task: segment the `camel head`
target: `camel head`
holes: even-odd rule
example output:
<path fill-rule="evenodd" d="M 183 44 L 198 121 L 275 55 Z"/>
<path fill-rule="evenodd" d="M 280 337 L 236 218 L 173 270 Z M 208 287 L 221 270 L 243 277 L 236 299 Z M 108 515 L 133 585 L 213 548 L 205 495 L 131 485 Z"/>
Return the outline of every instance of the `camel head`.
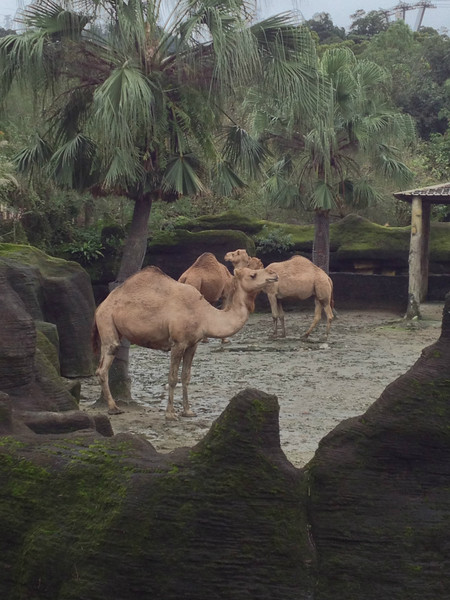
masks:
<path fill-rule="evenodd" d="M 275 272 L 268 268 L 254 270 L 246 267 L 245 267 L 235 269 L 234 273 L 235 277 L 240 284 L 243 290 L 248 293 L 257 292 L 263 290 L 271 284 L 278 281 L 278 276 Z"/>
<path fill-rule="evenodd" d="M 234 275 L 232 283 L 232 289 L 226 309 L 228 309 L 232 303 L 232 299 L 239 287 L 246 294 L 245 303 L 249 312 L 252 313 L 255 308 L 255 299 L 259 292 L 271 287 L 274 283 L 278 281 L 278 276 L 274 271 L 267 269 L 252 269 L 245 267 L 234 269 Z"/>
<path fill-rule="evenodd" d="M 224 260 L 232 263 L 233 267 L 236 268 L 247 267 L 249 263 L 250 259 L 249 255 L 245 249 L 237 249 L 237 250 L 229 252 L 225 255 Z"/>

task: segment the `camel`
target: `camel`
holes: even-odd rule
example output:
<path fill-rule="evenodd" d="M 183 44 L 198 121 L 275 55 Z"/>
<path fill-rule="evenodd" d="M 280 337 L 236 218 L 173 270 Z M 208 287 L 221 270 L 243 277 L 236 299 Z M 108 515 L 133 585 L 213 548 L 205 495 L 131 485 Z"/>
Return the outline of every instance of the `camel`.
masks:
<path fill-rule="evenodd" d="M 161 271 L 158 267 L 150 266 L 133 275 L 112 291 L 96 310 L 92 333 L 93 348 L 97 353 L 100 346 L 100 359 L 96 373 L 99 379 L 104 397 L 107 401 L 109 414 L 122 413 L 111 394 L 108 379 L 108 373 L 123 336 L 131 343 L 153 349 L 170 351 L 169 390 L 166 417 L 169 421 L 177 419 L 173 404 L 180 363 L 182 362 L 181 380 L 182 384 L 183 408 L 182 417 L 196 416 L 190 409 L 188 398 L 188 386 L 190 379 L 192 361 L 199 341 L 205 337 L 222 338 L 233 335 L 243 327 L 254 308 L 254 300 L 257 293 L 278 280 L 277 275 L 266 270 L 237 269 L 233 277 L 227 307 L 222 310 L 213 307 L 194 287 L 177 282 Z"/>
<path fill-rule="evenodd" d="M 226 266 L 219 262 L 212 253 L 207 252 L 200 255 L 196 260 L 178 279 L 179 282 L 189 284 L 198 290 L 205 298 L 209 303 L 214 304 L 222 298 L 226 300 L 229 294 L 232 282 L 232 276 Z"/>
<path fill-rule="evenodd" d="M 274 326 L 272 336 L 276 337 L 278 333 L 278 319 L 281 325 L 281 338 L 286 336 L 283 310 L 281 302 L 282 298 L 297 298 L 301 300 L 314 296 L 315 306 L 314 318 L 312 324 L 302 337 L 307 338 L 315 328 L 320 321 L 323 309 L 327 317 L 326 340 L 328 337 L 333 316 L 333 284 L 331 278 L 321 269 L 306 258 L 301 256 L 294 256 L 286 261 L 272 263 L 265 268 L 278 274 L 278 281 L 265 290 L 270 304 Z"/>
<path fill-rule="evenodd" d="M 239 249 L 229 252 L 225 255 L 224 260 L 232 263 L 234 268 L 248 267 L 254 269 L 263 269 L 264 265 L 260 259 L 256 257 L 250 257 L 245 249 Z"/>
<path fill-rule="evenodd" d="M 192 265 L 179 277 L 178 281 L 192 286 L 198 290 L 205 298 L 209 303 L 214 304 L 221 299 L 227 301 L 231 288 L 232 276 L 226 266 L 219 262 L 212 253 L 207 252 L 200 255 Z M 228 342 L 227 338 L 223 338 L 222 343 Z M 205 337 L 204 342 L 209 341 Z"/>

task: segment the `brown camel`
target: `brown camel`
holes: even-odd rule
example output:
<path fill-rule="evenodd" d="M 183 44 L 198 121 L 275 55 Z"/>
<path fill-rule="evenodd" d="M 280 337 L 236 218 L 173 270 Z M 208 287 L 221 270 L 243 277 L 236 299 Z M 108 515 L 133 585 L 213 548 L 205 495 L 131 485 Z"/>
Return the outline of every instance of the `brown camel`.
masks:
<path fill-rule="evenodd" d="M 96 310 L 92 335 L 94 351 L 101 347 L 99 366 L 96 372 L 100 381 L 104 397 L 107 401 L 109 414 L 121 413 L 111 394 L 108 381 L 108 373 L 123 336 L 136 345 L 170 352 L 169 391 L 166 418 L 172 420 L 177 419 L 173 406 L 174 392 L 178 377 L 179 366 L 182 360 L 181 376 L 183 399 L 183 416 L 195 416 L 189 407 L 188 392 L 192 361 L 199 341 L 205 337 L 222 338 L 233 335 L 243 327 L 254 308 L 254 298 L 259 291 L 277 281 L 277 275 L 266 270 L 238 269 L 233 278 L 227 306 L 223 311 L 213 307 L 194 287 L 182 284 L 169 277 L 156 267 L 147 267 L 126 280 L 123 284 L 114 289 Z"/>
<path fill-rule="evenodd" d="M 256 257 L 250 257 L 245 249 L 240 249 L 230 252 L 225 255 L 224 260 L 232 263 L 234 268 L 248 267 L 254 269 L 263 269 L 264 265 L 260 259 Z"/>
<path fill-rule="evenodd" d="M 282 298 L 297 298 L 301 300 L 314 296 L 315 306 L 315 312 L 312 324 L 302 337 L 307 338 L 320 321 L 323 309 L 327 318 L 326 339 L 328 337 L 333 317 L 333 283 L 329 276 L 322 270 L 305 257 L 299 256 L 293 256 L 287 261 L 272 263 L 265 268 L 278 274 L 278 281 L 265 290 L 269 300 L 274 324 L 273 337 L 277 336 L 278 331 L 277 327 L 279 319 L 281 326 L 281 338 L 286 336 L 283 310 L 281 302 Z"/>
<path fill-rule="evenodd" d="M 206 252 L 199 256 L 196 260 L 178 279 L 179 282 L 189 284 L 198 290 L 205 298 L 209 302 L 213 304 L 222 298 L 226 300 L 230 292 L 232 281 L 232 276 L 227 267 L 218 261 L 212 253 Z"/>
<path fill-rule="evenodd" d="M 200 255 L 192 265 L 179 277 L 178 281 L 192 286 L 198 290 L 204 296 L 206 300 L 212 304 L 216 303 L 221 299 L 227 302 L 230 293 L 232 281 L 232 276 L 226 266 L 219 262 L 212 253 L 207 252 Z M 222 343 L 228 342 L 227 338 L 223 338 Z M 208 342 L 206 336 L 203 341 Z"/>

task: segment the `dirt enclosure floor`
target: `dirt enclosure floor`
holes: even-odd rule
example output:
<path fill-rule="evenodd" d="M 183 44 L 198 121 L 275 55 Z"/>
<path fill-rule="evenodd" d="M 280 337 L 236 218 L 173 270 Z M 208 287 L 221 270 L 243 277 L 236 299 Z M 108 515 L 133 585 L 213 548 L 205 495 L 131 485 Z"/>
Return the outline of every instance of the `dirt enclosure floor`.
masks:
<path fill-rule="evenodd" d="M 325 329 L 323 322 L 308 342 L 299 340 L 312 318 L 312 313 L 304 311 L 286 313 L 287 338 L 274 340 L 268 338 L 273 324 L 270 313 L 253 314 L 243 329 L 224 345 L 218 340 L 200 343 L 194 358 L 189 389 L 191 406 L 198 416 L 191 418 L 181 418 L 175 422 L 165 422 L 169 354 L 133 346 L 130 351 L 130 373 L 135 406 L 128 407 L 123 414 L 110 417 L 114 432 L 131 432 L 145 436 L 159 452 L 167 452 L 179 447 L 192 446 L 202 438 L 236 393 L 250 386 L 277 396 L 280 407 L 280 434 L 282 447 L 288 459 L 297 467 L 301 467 L 311 459 L 321 439 L 343 420 L 363 413 L 380 395 L 386 386 L 408 370 L 420 356 L 422 349 L 436 341 L 440 334 L 443 303 L 430 303 L 422 306 L 422 320 L 406 322 L 402 315 L 384 310 L 338 310 L 338 318 L 334 320 L 328 342 L 321 341 Z M 91 405 L 100 396 L 100 389 L 95 377 L 82 379 L 80 408 L 91 413 L 100 411 Z M 181 384 L 176 389 L 175 408 L 181 412 Z"/>

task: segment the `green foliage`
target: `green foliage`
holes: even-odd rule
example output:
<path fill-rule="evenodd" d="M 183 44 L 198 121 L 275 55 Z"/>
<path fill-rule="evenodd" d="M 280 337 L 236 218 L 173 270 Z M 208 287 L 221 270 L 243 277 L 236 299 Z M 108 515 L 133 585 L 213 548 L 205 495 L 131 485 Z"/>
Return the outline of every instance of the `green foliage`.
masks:
<path fill-rule="evenodd" d="M 274 228 L 269 229 L 266 225 L 264 225 L 262 231 L 255 239 L 257 253 L 260 257 L 268 254 L 285 253 L 291 249 L 294 245 L 292 235 L 285 233 L 282 229 Z"/>
<path fill-rule="evenodd" d="M 335 26 L 329 14 L 322 12 L 314 16 L 312 19 L 305 21 L 305 26 L 309 28 L 312 31 L 316 33 L 319 39 L 320 43 L 324 43 L 329 44 L 336 43 L 345 39 L 345 29 Z"/>
<path fill-rule="evenodd" d="M 443 182 L 450 181 L 450 127 L 445 134 L 438 134 L 440 133 L 431 134 L 429 143 L 422 146 L 422 150 L 426 160 L 426 165 L 428 168 L 433 179 L 437 182 Z"/>
<path fill-rule="evenodd" d="M 381 32 L 386 30 L 388 28 L 388 24 L 383 12 L 378 10 L 373 10 L 365 14 L 365 11 L 359 11 L 353 15 L 355 18 L 350 27 L 350 37 L 359 42 L 368 39 Z"/>
<path fill-rule="evenodd" d="M 83 230 L 77 235 L 77 239 L 61 248 L 63 252 L 65 251 L 74 260 L 85 266 L 104 256 L 103 252 L 104 248 L 100 239 L 98 231 L 87 230 Z"/>
<path fill-rule="evenodd" d="M 421 138 L 427 139 L 434 132 L 444 133 L 447 127 L 447 120 L 442 111 L 448 104 L 443 84 L 450 75 L 450 40 L 445 36 L 441 36 L 434 30 L 416 34 L 402 21 L 397 21 L 389 26 L 387 30 L 372 38 L 362 56 L 386 68 L 391 74 L 391 94 L 396 105 L 415 118 Z"/>

